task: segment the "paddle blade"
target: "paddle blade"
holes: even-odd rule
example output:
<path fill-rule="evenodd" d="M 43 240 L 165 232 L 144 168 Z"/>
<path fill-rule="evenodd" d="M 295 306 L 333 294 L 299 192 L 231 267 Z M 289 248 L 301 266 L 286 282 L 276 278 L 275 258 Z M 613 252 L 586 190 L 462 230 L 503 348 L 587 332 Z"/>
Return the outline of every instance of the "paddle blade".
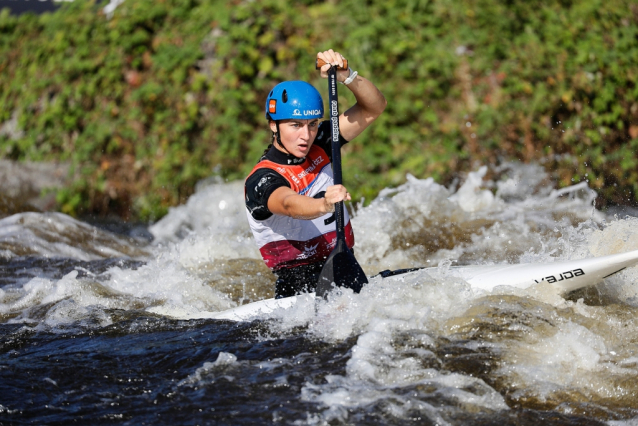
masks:
<path fill-rule="evenodd" d="M 355 293 L 359 293 L 364 284 L 368 283 L 367 277 L 356 260 L 352 252 L 343 240 L 338 240 L 335 248 L 328 258 L 319 277 L 316 289 L 316 296 L 326 298 L 328 293 L 333 289 L 335 285 L 339 287 L 351 288 Z"/>

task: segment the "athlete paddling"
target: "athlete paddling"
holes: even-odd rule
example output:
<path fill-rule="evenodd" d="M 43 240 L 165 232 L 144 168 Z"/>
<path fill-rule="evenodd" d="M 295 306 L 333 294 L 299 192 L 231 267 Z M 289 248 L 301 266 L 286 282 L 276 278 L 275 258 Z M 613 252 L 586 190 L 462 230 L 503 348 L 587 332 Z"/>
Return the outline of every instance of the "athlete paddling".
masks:
<path fill-rule="evenodd" d="M 336 203 L 352 199 L 343 185 L 334 185 L 331 166 L 330 121 L 321 121 L 324 115 L 323 101 L 318 91 L 308 83 L 300 81 L 288 81 L 276 85 L 267 97 L 265 114 L 272 132 L 272 142 L 245 181 L 245 195 L 248 220 L 265 263 L 278 277 L 275 288 L 275 298 L 289 297 L 300 293 L 314 291 L 324 263 L 334 247 L 336 239 L 334 211 Z M 373 84 L 349 69 L 337 72 L 337 79 L 352 91 L 357 102 L 339 117 L 340 143 L 344 145 L 356 137 L 382 113 L 386 105 L 386 99 Z M 317 53 L 317 58 L 327 63 L 321 68 L 321 76 L 326 79 L 331 65 L 343 68 L 344 58 L 340 53 L 330 50 Z M 345 211 L 345 231 L 347 247 L 353 248 L 354 236 L 349 217 Z"/>

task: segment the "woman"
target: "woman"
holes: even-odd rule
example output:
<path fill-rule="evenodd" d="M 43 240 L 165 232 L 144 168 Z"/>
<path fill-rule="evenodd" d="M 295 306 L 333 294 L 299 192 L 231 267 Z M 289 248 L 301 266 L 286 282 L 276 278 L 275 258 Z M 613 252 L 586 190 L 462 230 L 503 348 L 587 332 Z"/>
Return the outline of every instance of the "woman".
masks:
<path fill-rule="evenodd" d="M 275 297 L 280 298 L 314 290 L 321 270 L 336 241 L 334 211 L 336 202 L 351 200 L 350 195 L 344 185 L 334 185 L 331 164 L 331 138 L 329 121 L 321 121 L 324 114 L 323 101 L 318 91 L 307 82 L 289 81 L 278 84 L 268 95 L 265 114 L 272 132 L 272 142 L 245 181 L 245 191 L 248 220 L 266 265 L 277 275 Z M 350 69 L 337 72 L 337 79 L 355 94 L 356 103 L 339 117 L 341 146 L 357 136 L 382 113 L 386 105 L 386 99 L 373 84 Z M 317 54 L 326 64 L 320 70 L 321 76 L 326 79 L 331 65 L 343 67 L 344 57 L 331 49 Z M 347 212 L 344 214 L 346 242 L 350 249 L 354 244 L 354 236 Z"/>

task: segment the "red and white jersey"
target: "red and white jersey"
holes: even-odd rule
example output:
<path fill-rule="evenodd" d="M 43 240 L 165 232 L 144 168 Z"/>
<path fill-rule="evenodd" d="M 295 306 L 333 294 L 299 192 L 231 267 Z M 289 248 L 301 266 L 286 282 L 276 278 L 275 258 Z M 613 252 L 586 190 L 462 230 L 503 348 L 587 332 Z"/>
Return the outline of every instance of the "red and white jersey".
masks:
<path fill-rule="evenodd" d="M 264 220 L 255 220 L 247 209 L 247 215 L 250 226 L 265 263 L 271 270 L 276 270 L 324 261 L 332 251 L 336 243 L 336 223 L 334 214 L 330 213 L 312 220 L 303 220 L 275 214 Z M 274 170 L 288 181 L 292 189 L 299 194 L 313 198 L 334 184 L 333 175 L 330 161 L 325 151 L 320 147 L 313 145 L 303 163 L 296 165 L 283 165 L 265 159 L 259 162 L 251 172 L 249 176 L 259 169 L 268 168 Z M 354 247 L 354 237 L 348 213 L 344 208 L 344 217 L 346 241 L 349 248 Z"/>

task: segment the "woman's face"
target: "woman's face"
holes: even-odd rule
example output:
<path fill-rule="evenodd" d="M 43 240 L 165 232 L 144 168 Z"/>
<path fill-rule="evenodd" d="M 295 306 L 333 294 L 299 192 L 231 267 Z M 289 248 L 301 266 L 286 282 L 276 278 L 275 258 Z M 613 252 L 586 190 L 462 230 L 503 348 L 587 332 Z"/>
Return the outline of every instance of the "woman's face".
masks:
<path fill-rule="evenodd" d="M 286 151 L 290 154 L 298 158 L 303 158 L 307 155 L 316 137 L 319 123 L 319 119 L 306 120 L 298 119 L 290 119 L 279 121 L 280 140 Z M 274 121 L 270 121 L 270 127 L 273 132 L 277 132 L 277 128 Z M 281 151 L 285 151 L 279 145 L 275 143 L 275 147 Z"/>

